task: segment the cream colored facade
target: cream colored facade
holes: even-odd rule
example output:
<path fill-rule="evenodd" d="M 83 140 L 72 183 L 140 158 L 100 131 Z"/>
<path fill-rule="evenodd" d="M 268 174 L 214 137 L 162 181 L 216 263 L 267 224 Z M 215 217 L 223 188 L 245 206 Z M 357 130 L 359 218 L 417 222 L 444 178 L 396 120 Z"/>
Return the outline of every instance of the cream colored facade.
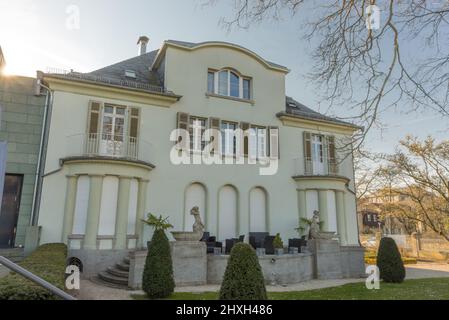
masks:
<path fill-rule="evenodd" d="M 306 175 L 300 159 L 304 159 L 303 132 L 331 135 L 338 139 L 351 135 L 355 127 L 289 116 L 276 117 L 277 112 L 285 110 L 285 77 L 289 70 L 268 63 L 250 51 L 233 45 L 221 43 L 208 43 L 191 48 L 165 43 L 155 61 L 154 67 L 160 68 L 165 86 L 177 95 L 165 95 L 47 76 L 43 78 L 53 91 L 53 100 L 39 220 L 42 227 L 40 242 L 68 242 L 71 249 L 105 249 L 125 250 L 143 246 L 150 237 L 150 231 L 140 220 L 149 212 L 168 216 L 175 230 L 190 229 L 191 223 L 188 213 L 192 204 L 199 205 L 208 232 L 222 240 L 256 231 L 279 232 L 284 240 L 298 236 L 295 228 L 299 225 L 300 217 L 310 217 L 314 209 L 320 210 L 325 229 L 335 229 L 343 245 L 359 246 L 355 206 L 353 166 L 351 157 L 346 157 L 339 165 L 338 175 Z M 168 157 L 174 144 L 169 138 L 172 130 L 176 129 L 179 111 L 207 119 L 212 117 L 237 123 L 244 121 L 255 125 L 279 127 L 279 168 L 275 175 L 259 175 L 259 165 L 173 165 Z M 138 160 L 84 156 L 83 151 L 89 120 L 89 106 L 92 101 L 108 104 L 137 108 L 140 112 L 138 135 Z M 251 78 L 251 98 L 247 101 L 207 94 L 208 70 L 218 70 L 228 67 Z"/>

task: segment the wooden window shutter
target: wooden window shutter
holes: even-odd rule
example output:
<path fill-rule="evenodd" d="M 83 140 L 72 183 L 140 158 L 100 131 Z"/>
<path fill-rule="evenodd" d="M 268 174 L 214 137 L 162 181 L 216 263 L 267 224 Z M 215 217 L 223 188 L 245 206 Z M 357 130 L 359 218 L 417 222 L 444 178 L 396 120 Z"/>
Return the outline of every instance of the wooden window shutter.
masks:
<path fill-rule="evenodd" d="M 177 129 L 182 129 L 187 131 L 188 132 L 189 131 L 189 127 L 190 117 L 188 113 L 178 112 L 177 115 Z M 182 144 L 181 150 L 188 150 L 190 146 L 187 145 L 186 141 L 183 141 L 183 146 Z M 181 141 L 182 137 L 180 136 L 178 136 L 178 143 Z"/>
<path fill-rule="evenodd" d="M 129 128 L 128 133 L 130 138 L 137 139 L 138 137 L 139 130 L 140 116 L 140 109 L 135 107 L 130 107 L 129 110 L 129 125 L 128 123 Z"/>
<path fill-rule="evenodd" d="M 244 122 L 240 122 L 239 126 L 241 130 L 242 130 L 244 135 L 243 138 L 243 142 L 242 146 L 243 150 L 241 152 L 244 156 L 248 156 L 249 148 L 249 132 L 246 131 L 249 129 L 250 129 L 250 123 Z"/>
<path fill-rule="evenodd" d="M 89 103 L 88 120 L 88 124 L 87 132 L 89 136 L 98 134 L 100 131 L 101 111 L 102 107 L 102 103 L 100 102 L 94 101 L 90 101 Z M 93 137 L 91 138 L 95 138 L 97 137 Z"/>
<path fill-rule="evenodd" d="M 311 141 L 311 133 L 309 132 L 304 131 L 303 134 L 304 155 L 305 174 L 310 174 L 313 172 L 312 167 L 312 160 Z"/>
<path fill-rule="evenodd" d="M 333 136 L 326 136 L 327 149 L 328 153 L 328 157 L 329 173 L 332 174 L 337 174 L 338 172 L 337 159 L 336 154 L 335 141 L 335 137 Z"/>
<path fill-rule="evenodd" d="M 269 146 L 270 158 L 275 159 L 279 159 L 279 128 L 277 127 L 273 126 L 269 127 Z"/>
<path fill-rule="evenodd" d="M 213 152 L 212 154 L 220 154 L 221 149 L 220 148 L 220 138 L 218 133 L 214 132 L 212 136 L 210 137 L 214 140 L 212 140 Z M 212 129 L 218 130 L 219 133 L 220 129 L 220 120 L 221 119 L 212 117 L 210 118 L 209 119 L 209 128 Z"/>

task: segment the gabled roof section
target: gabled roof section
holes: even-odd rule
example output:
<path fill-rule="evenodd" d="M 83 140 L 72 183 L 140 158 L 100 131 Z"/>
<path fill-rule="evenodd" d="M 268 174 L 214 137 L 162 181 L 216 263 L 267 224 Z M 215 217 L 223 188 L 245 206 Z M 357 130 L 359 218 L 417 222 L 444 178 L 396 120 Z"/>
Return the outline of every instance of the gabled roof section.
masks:
<path fill-rule="evenodd" d="M 154 86 L 158 86 L 163 87 L 163 84 L 156 73 L 150 70 L 152 64 L 159 50 L 155 50 L 145 54 L 134 57 L 114 64 L 94 71 L 86 74 L 86 75 L 90 75 L 112 79 L 119 81 L 133 81 Z M 130 78 L 125 76 L 125 71 L 129 70 L 135 72 L 136 78 Z"/>
<path fill-rule="evenodd" d="M 299 102 L 288 96 L 286 98 L 286 108 L 284 112 L 277 113 L 277 117 L 289 116 L 291 117 L 308 120 L 313 120 L 321 122 L 328 123 L 352 128 L 358 130 L 363 130 L 363 127 L 358 126 L 352 123 L 344 121 L 331 117 L 327 116 L 315 111 Z"/>
<path fill-rule="evenodd" d="M 181 48 L 189 50 L 194 50 L 205 47 L 212 47 L 214 46 L 227 47 L 235 49 L 245 53 L 250 56 L 251 56 L 266 66 L 267 68 L 287 73 L 290 71 L 287 67 L 268 61 L 264 59 L 254 52 L 246 48 L 239 45 L 227 42 L 219 41 L 208 41 L 204 42 L 196 43 L 174 40 L 166 40 L 163 45 L 156 58 L 153 64 L 153 68 L 157 68 L 158 64 L 162 59 L 165 53 L 167 46 L 172 46 Z"/>

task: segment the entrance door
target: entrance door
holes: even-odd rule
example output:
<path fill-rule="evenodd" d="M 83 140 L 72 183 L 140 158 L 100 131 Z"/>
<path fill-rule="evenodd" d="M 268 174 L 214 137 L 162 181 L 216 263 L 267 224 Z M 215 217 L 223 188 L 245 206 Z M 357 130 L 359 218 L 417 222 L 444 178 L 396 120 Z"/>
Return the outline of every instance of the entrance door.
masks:
<path fill-rule="evenodd" d="M 102 125 L 102 130 L 100 146 L 100 154 L 104 155 L 113 156 L 124 156 L 124 150 L 123 141 L 124 143 L 125 108 L 119 106 L 105 105 L 104 109 Z"/>
<path fill-rule="evenodd" d="M 312 135 L 312 154 L 313 170 L 313 174 L 317 175 L 321 175 L 324 174 L 324 167 L 323 146 L 323 136 L 319 135 Z"/>
<path fill-rule="evenodd" d="M 4 186 L 2 202 L 0 214 L 0 247 L 13 247 L 15 238 L 17 224 L 19 212 L 21 195 L 23 176 L 6 174 L 4 182 Z"/>

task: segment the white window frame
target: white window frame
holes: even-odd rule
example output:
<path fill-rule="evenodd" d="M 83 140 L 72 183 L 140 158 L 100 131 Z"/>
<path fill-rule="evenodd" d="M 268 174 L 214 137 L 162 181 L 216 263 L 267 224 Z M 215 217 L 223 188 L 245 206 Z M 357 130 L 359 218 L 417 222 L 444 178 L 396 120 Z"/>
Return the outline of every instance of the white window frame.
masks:
<path fill-rule="evenodd" d="M 236 139 L 235 130 L 238 129 L 238 124 L 234 122 L 230 121 L 221 121 L 220 127 L 220 131 L 222 136 L 222 155 L 229 157 L 233 156 L 236 154 L 237 148 L 237 143 Z M 228 140 L 232 139 L 232 141 Z"/>
<path fill-rule="evenodd" d="M 207 89 L 208 93 L 216 94 L 217 95 L 240 99 L 245 100 L 251 100 L 252 96 L 252 79 L 249 77 L 243 76 L 237 71 L 231 69 L 227 69 L 215 70 L 209 69 L 207 77 Z M 231 73 L 235 74 L 238 78 L 239 84 L 239 92 L 238 96 L 231 96 Z M 222 71 L 227 73 L 227 85 L 226 94 L 220 93 L 219 83 L 219 75 Z M 249 83 L 249 92 L 248 90 L 249 97 L 244 97 L 243 92 L 243 81 L 248 79 Z M 213 93 L 209 89 L 209 76 L 210 72 L 214 74 L 214 84 Z"/>
<path fill-rule="evenodd" d="M 250 127 L 250 136 L 248 140 L 249 146 L 248 151 L 250 158 L 255 159 L 266 159 L 268 156 L 268 127 L 264 126 L 257 126 L 255 125 Z"/>
<path fill-rule="evenodd" d="M 204 133 L 207 128 L 207 119 L 202 117 L 190 116 L 189 122 L 189 129 L 190 145 L 189 147 L 191 152 L 196 153 L 200 152 L 204 149 L 205 143 L 202 138 Z M 200 135 L 195 141 L 194 136 L 194 131 L 193 125 L 195 121 L 200 121 L 200 124 L 203 120 L 205 125 L 201 125 L 200 134 Z"/>

